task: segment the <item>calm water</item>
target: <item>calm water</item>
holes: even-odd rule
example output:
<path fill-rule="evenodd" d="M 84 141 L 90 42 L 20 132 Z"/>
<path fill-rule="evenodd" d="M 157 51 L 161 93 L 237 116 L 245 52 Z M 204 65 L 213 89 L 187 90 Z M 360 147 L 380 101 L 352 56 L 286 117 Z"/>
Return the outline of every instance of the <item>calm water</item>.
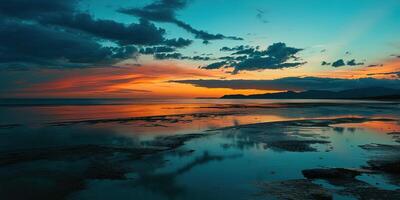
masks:
<path fill-rule="evenodd" d="M 303 152 L 296 152 L 285 149 L 274 148 L 252 137 L 253 132 L 261 133 L 276 130 L 267 128 L 238 128 L 218 129 L 226 127 L 257 123 L 305 119 L 331 119 L 343 117 L 356 117 L 400 119 L 400 107 L 398 103 L 388 102 L 333 100 L 219 100 L 215 99 L 183 100 L 151 100 L 116 99 L 112 100 L 0 100 L 0 138 L 0 151 L 6 152 L 74 145 L 95 144 L 128 147 L 141 147 L 147 141 L 151 141 L 160 136 L 206 132 L 207 136 L 190 140 L 175 150 L 146 156 L 139 160 L 133 159 L 105 158 L 113 164 L 128 169 L 124 175 L 125 179 L 97 179 L 85 178 L 81 187 L 65 191 L 58 187 L 66 182 L 65 176 L 78 176 L 86 171 L 88 160 L 70 158 L 50 160 L 42 159 L 0 166 L 0 189 L 0 199 L 15 197 L 23 199 L 18 192 L 23 188 L 44 194 L 52 190 L 65 195 L 61 198 L 75 199 L 270 199 L 270 196 L 260 195 L 259 183 L 271 181 L 303 178 L 300 170 L 321 167 L 337 167 L 358 168 L 366 164 L 371 154 L 357 146 L 370 143 L 397 144 L 387 132 L 400 131 L 399 121 L 372 121 L 360 123 L 337 124 L 327 127 L 293 127 L 276 129 L 288 136 L 295 134 L 311 136 L 330 141 L 332 143 L 312 145 L 317 151 Z M 366 182 L 387 189 L 398 189 L 399 187 L 380 175 L 357 177 Z M 335 199 L 353 199 L 353 197 L 335 194 Z M 162 118 L 151 118 L 151 116 L 162 116 Z"/>

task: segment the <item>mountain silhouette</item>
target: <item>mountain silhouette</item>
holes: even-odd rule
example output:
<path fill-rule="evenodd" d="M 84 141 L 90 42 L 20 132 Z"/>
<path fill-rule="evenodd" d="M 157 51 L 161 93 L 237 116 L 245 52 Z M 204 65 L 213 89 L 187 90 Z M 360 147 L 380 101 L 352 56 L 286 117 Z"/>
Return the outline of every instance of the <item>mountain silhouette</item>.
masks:
<path fill-rule="evenodd" d="M 396 89 L 381 87 L 367 87 L 369 88 L 364 88 L 350 89 L 338 91 L 320 90 L 311 90 L 300 92 L 289 91 L 285 92 L 271 93 L 262 94 L 246 95 L 239 94 L 231 95 L 225 95 L 220 98 L 225 99 L 400 99 L 400 89 Z"/>

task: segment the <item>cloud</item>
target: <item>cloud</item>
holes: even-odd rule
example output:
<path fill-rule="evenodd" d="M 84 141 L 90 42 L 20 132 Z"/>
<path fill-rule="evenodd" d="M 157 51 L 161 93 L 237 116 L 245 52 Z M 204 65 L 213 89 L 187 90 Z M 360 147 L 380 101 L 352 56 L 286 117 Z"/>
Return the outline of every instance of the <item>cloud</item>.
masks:
<path fill-rule="evenodd" d="M 258 20 L 259 20 L 263 23 L 268 23 L 268 19 L 267 21 L 264 16 L 265 15 L 265 11 L 264 11 L 260 9 L 255 10 L 257 11 L 257 12 L 256 16 Z"/>
<path fill-rule="evenodd" d="M 213 58 L 206 56 L 194 56 L 190 57 L 185 57 L 193 60 L 201 60 L 205 61 L 209 60 L 213 60 Z"/>
<path fill-rule="evenodd" d="M 171 46 L 179 48 L 188 46 L 194 41 L 187 39 L 179 38 L 177 39 L 168 39 L 163 42 L 163 44 L 168 45 L 166 46 Z"/>
<path fill-rule="evenodd" d="M 332 63 L 333 68 L 334 67 L 338 67 L 345 66 L 346 65 L 343 59 L 340 59 L 335 61 Z"/>
<path fill-rule="evenodd" d="M 339 59 L 335 61 L 331 64 L 325 61 L 322 61 L 321 65 L 330 65 L 334 67 L 340 67 L 344 66 L 348 65 L 346 66 L 351 66 L 364 65 L 364 63 L 362 62 L 356 62 L 356 60 L 354 59 L 350 60 L 346 62 L 342 59 Z"/>
<path fill-rule="evenodd" d="M 212 63 L 206 66 L 202 67 L 204 69 L 218 69 L 226 65 L 228 63 L 225 61 L 220 61 L 222 62 L 218 62 Z"/>
<path fill-rule="evenodd" d="M 181 66 L 166 62 L 162 64 L 155 64 L 138 66 L 134 65 L 127 65 L 111 68 L 88 68 L 76 69 L 50 68 L 42 68 L 26 71 L 2 71 L 0 74 L 0 97 L 4 98 L 17 97 L 113 97 L 144 97 L 141 95 L 152 97 L 165 91 L 165 81 L 185 77 L 195 78 L 208 77 L 215 77 L 212 73 L 203 70 Z M 152 91 L 151 93 L 145 91 Z"/>
<path fill-rule="evenodd" d="M 241 55 L 246 54 L 251 56 L 255 54 L 257 51 L 255 48 L 244 48 L 246 49 L 242 49 L 237 51 L 233 53 L 231 54 L 233 55 Z"/>
<path fill-rule="evenodd" d="M 78 4 L 79 0 L 64 0 L 60 1 L 48 0 L 3 0 L 0 4 L 0 67 L 6 66 L 9 69 L 22 69 L 33 66 L 38 67 L 81 67 L 96 66 L 100 65 L 104 66 L 111 65 L 126 59 L 131 58 L 135 59 L 138 55 L 138 49 L 132 45 L 149 46 L 154 49 L 146 49 L 142 52 L 147 54 L 153 51 L 154 53 L 163 52 L 172 52 L 172 48 L 182 48 L 191 44 L 192 40 L 180 38 L 165 39 L 166 30 L 157 27 L 145 19 L 140 19 L 138 23 L 125 24 L 113 20 L 103 19 L 96 19 L 91 15 L 84 12 L 78 9 Z M 167 4 L 170 6 L 178 6 L 175 4 Z M 165 46 L 163 50 L 160 46 Z"/>
<path fill-rule="evenodd" d="M 195 37 L 204 40 L 207 44 L 209 40 L 231 39 L 234 40 L 243 40 L 241 37 L 227 36 L 220 34 L 211 34 L 207 32 L 193 28 L 192 26 L 176 18 L 176 11 L 184 8 L 187 4 L 187 0 L 160 0 L 152 3 L 142 8 L 130 8 L 120 9 L 119 12 L 131 15 L 145 19 L 156 22 L 172 23 L 195 35 Z"/>
<path fill-rule="evenodd" d="M 183 55 L 180 53 L 168 53 L 170 54 L 164 53 L 156 53 L 158 54 L 154 54 L 154 58 L 159 59 L 157 60 L 172 59 L 181 59 Z"/>
<path fill-rule="evenodd" d="M 238 63 L 235 67 L 234 72 L 238 72 L 244 70 L 250 71 L 264 69 L 278 69 L 294 67 L 304 64 L 303 62 L 298 62 L 286 63 L 282 62 L 277 59 L 273 57 L 260 57 L 256 58 L 250 58 Z"/>
<path fill-rule="evenodd" d="M 167 46 L 155 46 L 157 47 L 152 47 L 142 48 L 140 51 L 141 54 L 152 54 L 159 53 L 170 52 L 174 52 L 175 50 L 175 48 Z"/>
<path fill-rule="evenodd" d="M 347 65 L 349 66 L 364 65 L 364 63 L 360 62 L 356 62 L 355 59 L 351 59 L 353 60 L 347 61 Z"/>
<path fill-rule="evenodd" d="M 219 68 L 226 67 L 233 67 L 234 69 L 232 73 L 235 74 L 241 71 L 249 71 L 267 69 L 280 69 L 293 67 L 297 67 L 302 65 L 306 62 L 295 62 L 300 59 L 296 54 L 304 49 L 289 47 L 284 43 L 280 42 L 271 45 L 265 50 L 261 50 L 257 47 L 252 47 L 240 46 L 232 48 L 224 47 L 220 50 L 225 51 L 235 51 L 230 55 L 240 55 L 242 56 L 235 57 L 231 56 L 227 57 L 223 57 L 219 58 L 222 59 L 224 64 L 222 66 L 221 62 L 212 63 L 208 65 L 203 67 L 203 69 L 216 69 L 218 65 Z"/>
<path fill-rule="evenodd" d="M 51 28 L 43 26 L 13 21 L 0 21 L 0 65 L 7 66 L 23 66 L 27 65 L 44 66 L 48 67 L 53 66 L 80 67 L 98 64 L 107 64 L 114 63 L 123 59 L 135 57 L 137 49 L 131 46 L 117 47 L 104 47 L 91 37 L 86 36 L 82 36 L 66 31 L 55 30 Z"/>
<path fill-rule="evenodd" d="M 74 29 L 88 33 L 98 37 L 111 40 L 116 42 L 122 45 L 154 45 L 161 44 L 165 39 L 163 35 L 165 34 L 165 30 L 157 27 L 153 24 L 146 20 L 141 19 L 139 23 L 132 23 L 128 25 L 110 20 L 103 20 L 101 19 L 97 20 L 93 19 L 91 15 L 84 13 L 77 14 L 73 14 L 63 15 L 41 19 L 40 22 L 46 24 L 50 24 L 69 28 Z"/>
<path fill-rule="evenodd" d="M 0 41 L 0 66 L 5 66 L 9 69 L 14 69 L 32 66 L 42 67 L 71 67 L 108 66 L 129 58 L 136 58 L 138 49 L 132 45 L 149 46 L 168 46 L 171 48 L 180 48 L 185 47 L 191 44 L 191 40 L 181 38 L 167 39 L 164 37 L 165 33 L 164 29 L 158 28 L 147 20 L 141 18 L 138 23 L 125 24 L 113 20 L 105 19 L 96 19 L 91 15 L 83 12 L 78 9 L 78 0 L 62 0 L 58 1 L 50 0 L 38 0 L 34 1 L 20 0 L 3 0 L 0 4 Z"/>
<path fill-rule="evenodd" d="M 0 15 L 8 17 L 12 17 L 19 18 L 23 19 L 42 18 L 56 14 L 60 14 L 71 13 L 75 11 L 76 3 L 77 5 L 78 0 L 37 0 L 33 1 L 27 0 L 2 0 L 0 6 Z"/>
<path fill-rule="evenodd" d="M 322 61 L 321 64 L 322 66 L 326 65 L 330 65 L 332 64 L 325 61 Z"/>
<path fill-rule="evenodd" d="M 366 66 L 368 67 L 382 67 L 384 65 L 382 64 L 372 64 L 370 65 Z"/>
<path fill-rule="evenodd" d="M 400 71 L 394 71 L 396 72 L 391 72 L 377 73 L 372 73 L 366 74 L 369 76 L 384 75 L 391 75 L 395 78 L 400 78 Z"/>
<path fill-rule="evenodd" d="M 180 53 L 156 53 L 155 55 L 154 53 L 154 58 L 160 60 L 172 59 L 183 60 L 202 60 L 204 61 L 209 60 L 213 59 L 207 56 L 185 56 Z"/>
<path fill-rule="evenodd" d="M 284 78 L 269 80 L 223 80 L 211 79 L 207 80 L 203 79 L 195 80 L 182 80 L 172 81 L 178 83 L 189 84 L 200 87 L 211 88 L 247 89 L 272 90 L 278 90 L 276 91 L 287 90 L 301 91 L 308 90 L 340 90 L 356 88 L 377 87 L 382 87 L 395 88 L 400 89 L 400 80 L 367 78 L 353 79 L 327 78 L 313 77 L 288 77 Z"/>
<path fill-rule="evenodd" d="M 251 47 L 247 45 L 241 45 L 239 46 L 238 46 L 230 48 L 225 46 L 225 47 L 220 48 L 220 51 L 240 51 Z"/>
<path fill-rule="evenodd" d="M 59 26 L 59 27 L 78 30 L 97 37 L 117 42 L 122 45 L 154 45 L 162 43 L 165 39 L 164 38 L 165 30 L 157 27 L 145 20 L 142 20 L 138 23 L 132 23 L 128 25 L 112 20 L 99 19 L 95 19 L 90 15 L 86 13 L 83 13 L 76 9 L 76 0 L 64 0 L 60 1 L 46 0 L 39 0 L 39 2 L 30 3 L 32 1 L 20 0 L 13 1 L 8 0 L 0 5 L 0 15 L 3 15 L 9 18 L 14 18 L 33 21 L 45 25 Z"/>
<path fill-rule="evenodd" d="M 248 56 L 246 55 L 242 55 L 244 56 L 225 56 L 219 57 L 220 60 L 233 61 L 242 61 L 246 59 L 247 59 Z"/>

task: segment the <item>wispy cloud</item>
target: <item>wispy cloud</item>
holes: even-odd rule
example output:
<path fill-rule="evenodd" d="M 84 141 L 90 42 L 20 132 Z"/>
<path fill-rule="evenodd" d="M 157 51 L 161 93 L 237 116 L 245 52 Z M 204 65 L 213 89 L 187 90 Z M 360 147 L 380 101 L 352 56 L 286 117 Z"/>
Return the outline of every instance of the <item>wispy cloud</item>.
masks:
<path fill-rule="evenodd" d="M 161 1 L 156 1 L 142 8 L 125 8 L 118 10 L 122 13 L 131 15 L 139 17 L 148 20 L 156 22 L 161 22 L 172 23 L 194 35 L 197 38 L 202 39 L 206 44 L 210 40 L 232 39 L 233 40 L 243 40 L 242 38 L 234 36 L 226 36 L 222 34 L 212 34 L 202 30 L 195 29 L 189 24 L 176 18 L 176 13 L 177 11 L 184 8 L 187 4 L 187 0 L 159 0 Z"/>
<path fill-rule="evenodd" d="M 77 69 L 61 70 L 63 69 L 48 69 L 24 71 L 8 71 L 0 75 L 2 79 L 0 88 L 1 94 L 9 96 L 40 96 L 44 97 L 55 96 L 65 97 L 96 96 L 104 97 L 127 96 L 131 95 L 138 96 L 154 95 L 152 90 L 156 89 L 155 94 L 162 89 L 156 86 L 166 81 L 183 77 L 195 77 L 200 78 L 213 77 L 213 75 L 202 70 L 182 67 L 171 63 L 162 65 L 160 64 L 137 66 L 125 66 L 117 68 L 99 68 Z M 12 82 L 4 78 L 12 74 L 14 81 Z M 131 91 L 130 95 L 127 91 Z"/>

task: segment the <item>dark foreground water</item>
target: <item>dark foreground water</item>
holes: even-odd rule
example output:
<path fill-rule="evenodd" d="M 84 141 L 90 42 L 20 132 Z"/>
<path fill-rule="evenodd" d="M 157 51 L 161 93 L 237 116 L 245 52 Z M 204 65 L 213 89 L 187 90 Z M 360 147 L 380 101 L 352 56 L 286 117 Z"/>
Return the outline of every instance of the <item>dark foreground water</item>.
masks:
<path fill-rule="evenodd" d="M 319 199 L 327 195 L 337 199 L 395 199 L 400 196 L 400 145 L 400 106 L 398 102 L 353 101 L 339 100 L 148 100 L 115 99 L 67 100 L 0 100 L 0 199 L 292 199 Z M 304 170 L 323 169 L 324 173 L 312 178 L 304 174 Z M 333 178 L 325 174 L 341 168 L 340 173 Z M 381 165 L 384 160 L 385 168 Z"/>

